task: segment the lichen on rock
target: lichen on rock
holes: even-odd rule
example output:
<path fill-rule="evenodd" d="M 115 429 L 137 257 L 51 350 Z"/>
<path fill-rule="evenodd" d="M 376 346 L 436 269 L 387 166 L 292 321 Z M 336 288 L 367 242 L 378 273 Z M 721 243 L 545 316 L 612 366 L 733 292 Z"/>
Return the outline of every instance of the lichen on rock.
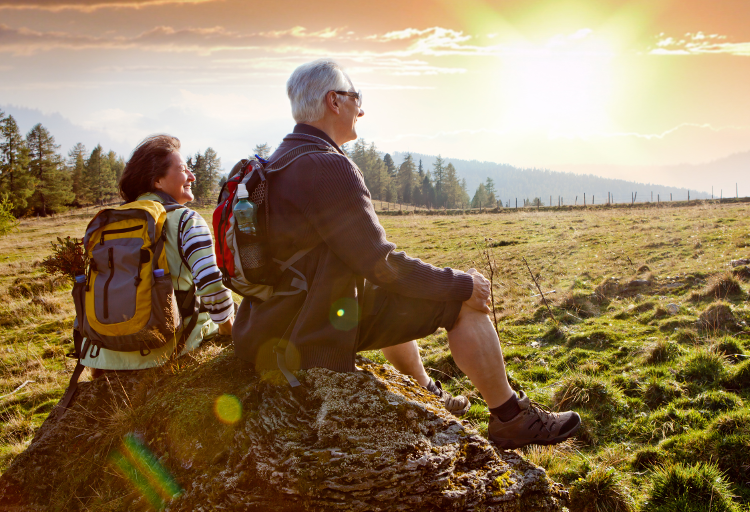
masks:
<path fill-rule="evenodd" d="M 82 382 L 70 409 L 52 413 L 27 449 L 0 479 L 0 510 L 150 510 L 161 508 L 171 511 L 215 510 L 344 511 L 480 510 L 485 511 L 559 511 L 567 501 L 567 492 L 517 453 L 497 450 L 467 425 L 450 416 L 437 398 L 392 368 L 358 358 L 358 372 L 338 373 L 319 368 L 296 373 L 303 386 L 291 389 L 276 371 L 260 375 L 232 356 L 224 352 L 211 360 L 178 368 L 113 373 L 92 382 Z M 218 403 L 229 404 L 232 414 L 222 415 Z"/>

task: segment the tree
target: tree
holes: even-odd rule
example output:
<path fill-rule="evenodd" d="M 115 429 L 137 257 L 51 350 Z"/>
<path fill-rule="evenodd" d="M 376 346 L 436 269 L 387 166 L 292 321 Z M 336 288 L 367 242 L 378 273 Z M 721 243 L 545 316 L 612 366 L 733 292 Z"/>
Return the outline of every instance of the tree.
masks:
<path fill-rule="evenodd" d="M 448 208 L 455 208 L 461 201 L 463 197 L 461 186 L 458 180 L 457 172 L 452 163 L 448 163 L 445 169 L 445 177 L 443 185 L 444 201 L 444 205 Z"/>
<path fill-rule="evenodd" d="M 432 182 L 431 174 L 428 170 L 422 180 L 421 189 L 422 205 L 429 206 L 433 207 L 437 205 L 436 200 L 436 196 L 435 189 Z"/>
<path fill-rule="evenodd" d="M 111 169 L 109 156 L 104 151 L 101 145 L 97 145 L 91 153 L 86 162 L 84 174 L 88 192 L 87 196 L 88 200 L 96 204 L 102 204 L 106 201 L 110 200 L 115 194 L 117 190 L 117 182 L 115 170 Z"/>
<path fill-rule="evenodd" d="M 62 158 L 57 152 L 58 146 L 55 142 L 54 137 L 41 124 L 37 124 L 26 134 L 26 145 L 28 146 L 30 159 L 28 165 L 29 173 L 37 180 L 38 185 L 29 202 L 33 209 L 39 214 L 43 215 L 63 211 L 66 205 L 73 201 L 72 182 L 70 174 L 65 171 Z"/>
<path fill-rule="evenodd" d="M 6 207 L 8 203 L 14 215 L 19 216 L 26 211 L 28 200 L 35 188 L 35 181 L 28 172 L 28 162 L 29 156 L 28 149 L 15 120 L 12 116 L 5 117 L 4 113 L 0 110 L 0 194 L 6 194 Z"/>
<path fill-rule="evenodd" d="M 493 206 L 497 204 L 496 191 L 494 181 L 488 176 L 485 183 L 485 187 L 487 195 L 487 203 L 492 203 Z"/>
<path fill-rule="evenodd" d="M 203 155 L 196 153 L 195 168 L 193 172 L 196 178 L 194 189 L 195 200 L 201 203 L 212 202 L 215 198 L 219 177 L 221 170 L 221 160 L 213 149 L 209 146 Z"/>
<path fill-rule="evenodd" d="M 434 180 L 434 184 L 436 199 L 436 206 L 443 206 L 445 203 L 445 193 L 444 189 L 446 178 L 445 162 L 440 155 L 438 155 L 433 165 L 434 173 L 433 172 Z"/>
<path fill-rule="evenodd" d="M 108 159 L 110 168 L 114 176 L 115 188 L 118 185 L 123 172 L 125 167 L 125 162 L 123 157 L 117 155 L 114 151 L 110 150 L 107 154 L 107 159 Z"/>
<path fill-rule="evenodd" d="M 81 206 L 86 200 L 88 193 L 88 188 L 85 181 L 86 169 L 86 147 L 81 143 L 77 143 L 68 153 L 68 166 L 71 177 L 72 187 L 72 192 L 74 196 L 74 202 L 77 206 Z"/>
<path fill-rule="evenodd" d="M 487 190 L 484 184 L 480 183 L 471 202 L 471 207 L 474 208 L 487 207 L 487 196 L 488 198 Z"/>
<path fill-rule="evenodd" d="M 272 149 L 270 145 L 266 143 L 258 144 L 254 147 L 253 151 L 253 155 L 257 155 L 264 159 L 268 159 L 272 153 Z"/>
<path fill-rule="evenodd" d="M 397 172 L 395 164 L 390 154 L 386 154 L 383 158 L 386 168 L 387 174 L 388 172 L 389 177 L 393 178 L 396 176 Z"/>
<path fill-rule="evenodd" d="M 403 162 L 398 170 L 397 178 L 398 182 L 398 193 L 400 201 L 406 203 L 412 203 L 413 201 L 414 178 L 415 174 L 415 166 L 411 154 L 408 152 Z"/>

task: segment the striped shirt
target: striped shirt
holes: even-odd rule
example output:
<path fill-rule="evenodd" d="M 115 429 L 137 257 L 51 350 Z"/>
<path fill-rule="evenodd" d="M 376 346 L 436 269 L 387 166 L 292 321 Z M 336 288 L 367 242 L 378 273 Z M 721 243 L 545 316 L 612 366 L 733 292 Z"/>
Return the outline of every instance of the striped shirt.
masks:
<path fill-rule="evenodd" d="M 179 231 L 179 242 L 183 252 L 184 260 L 188 263 L 196 288 L 196 295 L 200 297 L 202 303 L 213 321 L 218 324 L 224 323 L 234 312 L 234 304 L 231 291 L 223 286 L 221 273 L 216 263 L 211 232 L 206 222 L 197 212 L 192 211 L 186 215 Z"/>

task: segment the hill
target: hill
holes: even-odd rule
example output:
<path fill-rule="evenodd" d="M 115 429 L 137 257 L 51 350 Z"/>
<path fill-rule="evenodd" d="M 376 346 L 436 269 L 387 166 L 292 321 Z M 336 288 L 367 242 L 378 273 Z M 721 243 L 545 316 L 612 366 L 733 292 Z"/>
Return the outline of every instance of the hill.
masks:
<path fill-rule="evenodd" d="M 593 174 L 578 174 L 543 169 L 529 168 L 523 169 L 507 164 L 483 161 L 458 159 L 445 157 L 444 160 L 453 164 L 461 178 L 466 178 L 468 194 L 472 197 L 477 187 L 489 177 L 495 182 L 498 198 L 513 205 L 516 198 L 522 203 L 522 199 L 540 197 L 544 204 L 548 206 L 551 196 L 553 205 L 557 205 L 558 196 L 562 196 L 565 205 L 574 204 L 577 195 L 578 204 L 582 204 L 584 192 L 590 205 L 592 195 L 596 203 L 605 203 L 610 192 L 616 202 L 631 202 L 631 194 L 636 194 L 636 202 L 650 201 L 652 192 L 654 203 L 658 199 L 664 201 L 669 200 L 671 193 L 674 200 L 686 200 L 688 195 L 688 189 L 684 188 L 636 182 L 619 179 L 602 178 Z M 436 156 L 416 153 L 411 153 L 416 163 L 421 159 L 425 170 L 431 170 Z M 690 190 L 690 199 L 703 199 L 712 197 L 709 193 Z M 391 155 L 398 166 L 403 160 L 406 153 L 396 152 Z"/>

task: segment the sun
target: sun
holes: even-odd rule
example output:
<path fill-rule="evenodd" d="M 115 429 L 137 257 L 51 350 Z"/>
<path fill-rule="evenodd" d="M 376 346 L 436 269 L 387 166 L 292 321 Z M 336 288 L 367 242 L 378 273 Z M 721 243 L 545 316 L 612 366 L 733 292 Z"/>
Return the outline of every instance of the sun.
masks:
<path fill-rule="evenodd" d="M 610 124 L 609 114 L 614 90 L 610 62 L 611 58 L 606 45 L 585 48 L 561 49 L 548 47 L 528 50 L 503 58 L 502 72 L 498 79 L 502 89 L 504 109 L 501 115 L 505 126 L 530 129 L 544 129 L 554 135 L 567 136 L 585 135 L 606 130 Z"/>

